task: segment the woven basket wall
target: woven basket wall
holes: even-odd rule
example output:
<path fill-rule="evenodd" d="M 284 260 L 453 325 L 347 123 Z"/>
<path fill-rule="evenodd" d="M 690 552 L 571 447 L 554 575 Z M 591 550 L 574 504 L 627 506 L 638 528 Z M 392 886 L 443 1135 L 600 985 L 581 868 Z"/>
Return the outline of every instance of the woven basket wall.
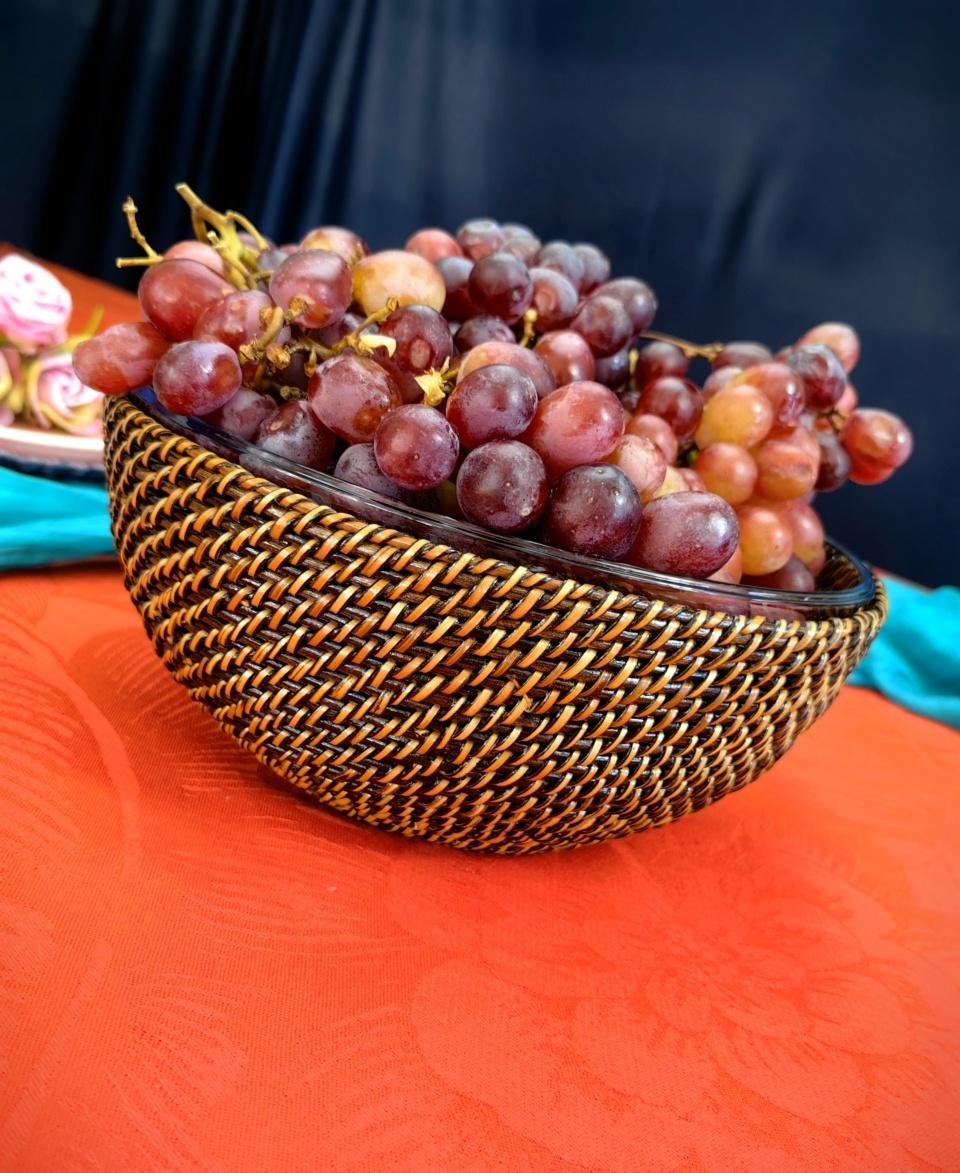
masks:
<path fill-rule="evenodd" d="M 830 704 L 885 618 L 884 595 L 849 617 L 807 622 L 774 621 L 690 610 L 464 553 L 357 519 L 266 481 L 161 426 L 128 400 L 110 400 L 106 412 L 106 464 L 114 532 L 129 592 L 166 667 L 234 738 L 286 781 L 345 815 L 388 830 L 465 848 L 517 853 L 592 843 L 669 822 L 745 785 L 769 768 Z M 834 586 L 853 585 L 854 569 L 839 559 L 830 566 Z"/>

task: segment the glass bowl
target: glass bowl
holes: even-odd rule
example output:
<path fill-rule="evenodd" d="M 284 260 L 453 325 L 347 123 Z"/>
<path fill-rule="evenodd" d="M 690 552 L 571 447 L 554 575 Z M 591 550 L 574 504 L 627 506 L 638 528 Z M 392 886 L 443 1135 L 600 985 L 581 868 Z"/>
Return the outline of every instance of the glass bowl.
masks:
<path fill-rule="evenodd" d="M 839 543 L 828 539 L 828 561 L 820 576 L 821 589 L 808 593 L 688 579 L 563 551 L 528 538 L 493 533 L 471 523 L 435 514 L 391 499 L 278 456 L 227 433 L 204 420 L 177 415 L 162 408 L 151 389 L 142 389 L 131 396 L 139 408 L 165 427 L 257 475 L 302 494 L 323 505 L 369 521 L 466 552 L 633 594 L 646 599 L 732 614 L 791 620 L 810 620 L 849 614 L 873 601 L 876 593 L 875 579 L 865 563 Z"/>

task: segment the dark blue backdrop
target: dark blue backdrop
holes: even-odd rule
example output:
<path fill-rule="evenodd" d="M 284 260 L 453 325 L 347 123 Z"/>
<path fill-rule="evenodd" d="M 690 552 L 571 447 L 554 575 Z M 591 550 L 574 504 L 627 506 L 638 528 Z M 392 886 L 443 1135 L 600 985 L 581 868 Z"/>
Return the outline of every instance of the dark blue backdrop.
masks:
<path fill-rule="evenodd" d="M 953 2 L 857 0 L 723 4 L 600 0 L 590 4 L 504 0 L 353 0 L 349 3 L 248 0 L 6 0 L 4 26 L 4 182 L 0 187 L 0 235 L 49 258 L 116 280 L 111 258 L 128 247 L 119 204 L 132 191 L 149 235 L 162 243 L 183 234 L 187 223 L 171 185 L 183 177 L 211 201 L 244 209 L 280 240 L 323 221 L 350 224 L 377 246 L 401 242 L 414 227 L 486 214 L 529 222 L 542 236 L 593 239 L 613 255 L 617 271 L 645 276 L 661 296 L 660 328 L 702 340 L 755 336 L 777 347 L 825 317 L 851 320 L 862 333 L 865 353 L 854 379 L 865 401 L 901 412 L 915 430 L 918 455 L 891 483 L 820 499 L 831 530 L 881 565 L 930 583 L 960 580 L 958 345 L 960 341 L 960 232 L 957 227 L 960 135 L 960 7 Z"/>

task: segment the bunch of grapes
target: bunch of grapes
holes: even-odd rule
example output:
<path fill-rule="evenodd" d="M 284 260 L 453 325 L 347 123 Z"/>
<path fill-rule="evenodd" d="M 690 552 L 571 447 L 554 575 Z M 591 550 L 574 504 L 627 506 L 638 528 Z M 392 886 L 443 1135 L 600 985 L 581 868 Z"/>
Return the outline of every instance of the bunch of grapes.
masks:
<path fill-rule="evenodd" d="M 179 415 L 205 418 L 227 433 L 368 490 L 504 534 L 519 534 L 568 551 L 691 578 L 810 591 L 825 561 L 824 532 L 811 500 L 846 483 L 879 484 L 909 457 L 913 442 L 907 426 L 888 412 L 861 408 L 849 375 L 859 356 L 860 342 L 851 326 L 825 322 L 776 355 L 756 341 L 699 346 L 650 331 L 658 303 L 648 284 L 632 276 L 612 279 L 609 258 L 595 245 L 539 240 L 528 227 L 485 219 L 467 221 L 454 236 L 437 227 L 417 231 L 402 249 L 372 253 L 359 235 L 338 226 L 313 229 L 300 243 L 276 247 L 236 212 L 218 213 L 181 184 L 197 237 L 157 254 L 140 233 L 132 200 L 125 205 L 131 232 L 144 254 L 117 263 L 146 267 L 138 289 L 144 321 L 118 325 L 78 346 L 73 361 L 83 383 L 115 395 L 152 385 L 161 405 Z M 693 360 L 711 366 L 702 384 L 690 378 Z"/>

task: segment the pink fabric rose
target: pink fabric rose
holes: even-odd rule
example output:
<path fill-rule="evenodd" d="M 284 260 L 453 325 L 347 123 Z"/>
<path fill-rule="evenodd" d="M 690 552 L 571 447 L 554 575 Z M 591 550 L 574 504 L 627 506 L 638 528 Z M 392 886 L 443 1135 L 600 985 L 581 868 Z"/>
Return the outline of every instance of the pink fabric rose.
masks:
<path fill-rule="evenodd" d="M 57 352 L 37 359 L 29 366 L 26 381 L 27 407 L 34 420 L 42 427 L 54 427 L 78 435 L 100 435 L 102 430 L 101 415 L 102 395 L 79 380 L 73 370 L 71 353 Z"/>
<path fill-rule="evenodd" d="M 11 254 L 0 260 L 0 333 L 24 353 L 33 354 L 43 347 L 61 344 L 66 339 L 68 322 L 72 311 L 72 301 L 69 291 L 46 269 L 16 254 Z"/>

